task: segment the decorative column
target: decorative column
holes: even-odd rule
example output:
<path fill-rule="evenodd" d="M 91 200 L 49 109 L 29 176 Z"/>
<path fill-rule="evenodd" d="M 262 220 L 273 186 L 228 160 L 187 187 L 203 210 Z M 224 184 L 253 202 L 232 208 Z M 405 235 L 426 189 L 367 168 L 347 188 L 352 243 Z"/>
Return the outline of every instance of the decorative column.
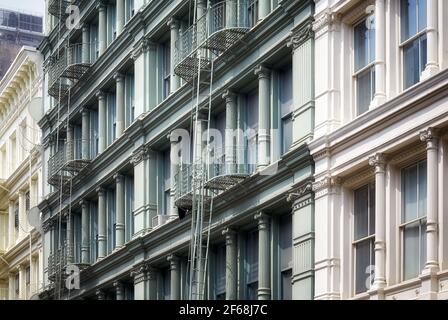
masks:
<path fill-rule="evenodd" d="M 385 0 L 376 0 L 375 3 L 375 53 L 375 92 L 373 104 L 374 107 L 382 105 L 386 100 L 386 13 Z"/>
<path fill-rule="evenodd" d="M 438 0 L 427 0 L 427 38 L 427 62 L 426 67 L 422 75 L 422 79 L 426 79 L 436 74 L 439 70 L 439 64 L 438 51 L 439 53 L 438 44 L 439 39 L 438 30 Z"/>
<path fill-rule="evenodd" d="M 96 92 L 96 96 L 98 100 L 98 130 L 99 128 L 98 137 L 98 153 L 102 153 L 106 148 L 106 143 L 107 129 L 106 124 L 107 120 L 106 111 L 106 98 L 104 92 L 100 91 Z"/>
<path fill-rule="evenodd" d="M 271 0 L 260 0 L 258 6 L 258 19 L 260 20 L 265 18 L 271 11 Z"/>
<path fill-rule="evenodd" d="M 88 24 L 84 23 L 82 26 L 82 63 L 87 64 L 91 63 L 90 58 L 91 43 L 90 42 L 90 29 Z"/>
<path fill-rule="evenodd" d="M 81 229 L 82 227 L 81 236 L 81 263 L 84 264 L 88 264 L 90 261 L 90 242 L 89 223 L 90 219 L 89 204 L 86 200 L 82 200 L 80 203 L 81 209 L 82 210 L 81 215 Z"/>
<path fill-rule="evenodd" d="M 237 235 L 235 231 L 231 229 L 227 228 L 222 231 L 226 238 L 226 300 L 236 300 L 237 298 L 238 273 L 237 262 Z"/>
<path fill-rule="evenodd" d="M 293 264 L 292 275 L 292 300 L 312 300 L 314 297 L 314 199 L 312 191 L 312 182 L 308 180 L 299 186 L 294 192 L 289 194 L 287 199 L 292 205 L 292 239 L 293 243 L 292 252 L 292 260 Z"/>
<path fill-rule="evenodd" d="M 132 58 L 134 62 L 134 66 L 135 100 L 135 120 L 140 116 L 147 111 L 146 101 L 145 97 L 147 96 L 148 91 L 147 84 L 148 86 L 146 74 L 150 71 L 148 71 L 148 66 L 146 62 L 146 58 L 148 45 L 148 41 L 144 38 L 143 38 L 133 45 Z M 151 74 L 147 76 L 151 79 Z M 152 74 L 156 74 L 155 70 Z M 152 65 L 155 66 L 156 64 Z"/>
<path fill-rule="evenodd" d="M 124 176 L 120 174 L 117 174 L 113 176 L 116 181 L 116 239 L 116 247 L 118 248 L 124 245 L 125 241 L 125 195 Z"/>
<path fill-rule="evenodd" d="M 73 237 L 74 233 L 73 232 L 73 217 L 71 212 L 70 211 L 67 215 L 66 222 L 66 256 L 67 262 L 68 264 L 73 263 L 74 256 L 73 255 L 73 242 L 74 244 Z"/>
<path fill-rule="evenodd" d="M 107 14 L 106 9 L 107 7 L 105 3 L 101 0 L 100 0 L 97 5 L 98 15 L 99 13 L 98 20 L 98 33 L 99 51 L 99 55 L 102 55 L 105 51 L 107 47 Z"/>
<path fill-rule="evenodd" d="M 25 229 L 26 204 L 25 193 L 24 191 L 19 191 L 19 217 L 18 234 L 19 241 L 25 237 L 26 230 Z"/>
<path fill-rule="evenodd" d="M 114 79 L 116 82 L 116 138 L 118 139 L 122 134 L 124 130 L 125 126 L 125 88 L 124 77 L 122 73 L 117 73 L 114 75 Z"/>
<path fill-rule="evenodd" d="M 97 300 L 106 300 L 105 292 L 103 290 L 99 289 L 96 292 Z"/>
<path fill-rule="evenodd" d="M 170 81 L 170 92 L 174 92 L 179 88 L 180 84 L 180 79 L 176 74 L 175 76 L 174 70 L 176 59 L 176 44 L 179 38 L 179 21 L 174 18 L 170 18 L 167 23 L 170 28 L 170 76 L 171 74 Z"/>
<path fill-rule="evenodd" d="M 146 291 L 147 271 L 148 267 L 147 267 L 146 263 L 141 263 L 141 264 L 135 267 L 134 268 L 131 273 L 131 276 L 134 280 L 134 300 L 146 300 Z"/>
<path fill-rule="evenodd" d="M 26 299 L 26 286 L 25 282 L 26 274 L 25 276 L 26 269 L 24 266 L 20 265 L 18 266 L 19 278 L 19 299 L 24 300 Z"/>
<path fill-rule="evenodd" d="M 291 38 L 287 44 L 292 50 L 292 83 L 293 113 L 292 118 L 293 122 L 292 137 L 292 142 L 291 149 L 295 148 L 312 139 L 314 128 L 313 126 L 314 120 L 314 34 L 311 22 L 307 21 L 292 32 Z"/>
<path fill-rule="evenodd" d="M 270 119 L 270 70 L 263 66 L 256 67 L 255 73 L 258 77 L 259 83 L 259 118 L 258 141 L 258 170 L 262 170 L 270 164 L 270 129 L 271 124 Z"/>
<path fill-rule="evenodd" d="M 439 138 L 436 129 L 430 128 L 419 133 L 421 141 L 425 142 L 427 146 L 427 219 L 426 225 L 427 243 L 427 258 L 424 270 L 423 271 L 424 274 L 433 274 L 439 271 L 438 250 L 438 146 Z"/>
<path fill-rule="evenodd" d="M 84 107 L 81 109 L 82 121 L 82 129 L 81 127 L 82 140 L 81 144 L 82 150 L 82 159 L 87 160 L 91 159 L 90 158 L 90 113 L 88 109 Z"/>
<path fill-rule="evenodd" d="M 386 278 L 385 274 L 386 264 L 386 173 L 385 171 L 386 163 L 384 154 L 378 153 L 369 159 L 369 165 L 375 167 L 375 276 L 372 291 L 378 291 L 378 298 L 383 299 L 384 297 L 382 290 L 386 285 Z"/>
<path fill-rule="evenodd" d="M 259 243 L 259 258 L 258 281 L 258 300 L 271 300 L 271 271 L 270 264 L 271 266 L 270 255 L 270 220 L 269 216 L 262 212 L 255 214 L 254 218 L 258 221 Z"/>
<path fill-rule="evenodd" d="M 15 212 L 14 214 L 15 201 L 10 199 L 9 202 L 9 207 L 8 226 L 8 232 L 9 230 L 8 237 L 9 235 L 8 244 L 8 248 L 10 248 L 15 245 L 16 236 L 15 233 Z"/>
<path fill-rule="evenodd" d="M 180 163 L 176 162 L 176 160 L 180 160 L 178 154 L 179 149 L 177 147 L 178 140 L 178 136 L 177 136 L 171 134 L 167 137 L 170 139 L 170 195 L 171 211 L 171 215 L 178 216 L 178 209 L 175 205 L 176 185 L 175 176 L 177 172 L 179 167 L 178 167 Z"/>
<path fill-rule="evenodd" d="M 66 156 L 67 160 L 74 160 L 74 129 L 73 125 L 69 124 L 68 123 L 66 134 L 67 132 L 67 137 L 66 152 Z"/>
<path fill-rule="evenodd" d="M 107 242 L 107 238 L 106 215 L 106 197 L 105 190 L 101 187 L 97 189 L 98 197 L 98 260 L 102 259 L 106 256 Z"/>
<path fill-rule="evenodd" d="M 225 143 L 225 152 L 226 172 L 231 174 L 236 172 L 236 153 L 237 151 L 235 145 L 236 134 L 237 124 L 237 97 L 234 93 L 230 91 L 226 91 L 222 96 L 226 103 L 226 120 Z"/>
<path fill-rule="evenodd" d="M 8 275 L 8 289 L 9 293 L 8 298 L 10 300 L 16 300 L 15 293 L 15 287 L 14 289 L 15 283 L 15 274 L 11 272 Z"/>
<path fill-rule="evenodd" d="M 146 216 L 146 197 L 147 181 L 148 177 L 146 175 L 145 162 L 147 155 L 148 150 L 145 146 L 141 146 L 136 150 L 135 150 L 132 156 L 131 163 L 134 167 L 134 233 L 133 238 L 138 237 L 144 235 L 146 231 L 149 227 L 146 222 L 147 221 Z"/>
<path fill-rule="evenodd" d="M 116 18 L 117 26 L 116 24 L 117 30 L 117 36 L 121 34 L 123 30 L 125 23 L 125 0 L 117 0 L 116 3 Z"/>
<path fill-rule="evenodd" d="M 117 281 L 113 283 L 114 289 L 115 287 L 116 295 L 116 300 L 125 300 L 124 291 L 124 287 L 122 283 L 123 282 Z"/>
<path fill-rule="evenodd" d="M 180 298 L 180 268 L 179 259 L 177 256 L 173 255 L 169 255 L 167 259 L 168 260 L 170 264 L 170 268 L 171 284 L 170 288 L 171 296 L 171 300 L 179 300 Z"/>

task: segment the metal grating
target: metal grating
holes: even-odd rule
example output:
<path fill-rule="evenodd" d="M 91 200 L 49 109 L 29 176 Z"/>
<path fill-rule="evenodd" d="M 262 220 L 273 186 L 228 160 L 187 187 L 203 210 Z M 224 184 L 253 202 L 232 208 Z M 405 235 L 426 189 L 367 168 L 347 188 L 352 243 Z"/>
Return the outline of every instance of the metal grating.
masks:
<path fill-rule="evenodd" d="M 74 1 L 66 0 L 50 0 L 48 4 L 48 13 L 56 17 L 61 18 L 68 16 L 66 12 L 67 8 L 71 5 L 77 3 L 73 0 Z"/>

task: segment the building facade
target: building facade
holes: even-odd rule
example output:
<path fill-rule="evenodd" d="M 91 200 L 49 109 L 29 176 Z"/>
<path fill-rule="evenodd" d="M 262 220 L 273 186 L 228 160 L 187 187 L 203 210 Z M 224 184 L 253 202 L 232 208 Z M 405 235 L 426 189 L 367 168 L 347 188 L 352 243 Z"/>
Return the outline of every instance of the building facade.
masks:
<path fill-rule="evenodd" d="M 315 299 L 447 299 L 448 230 L 447 225 L 447 179 L 448 69 L 448 2 L 433 0 L 410 0 L 343 1 L 321 0 L 316 2 L 314 23 L 316 54 L 316 95 L 315 140 L 308 146 L 315 162 L 315 182 L 312 187 L 315 194 Z"/>
<path fill-rule="evenodd" d="M 23 47 L 0 83 L 0 300 L 29 299 L 38 294 L 42 288 L 43 272 L 43 253 L 40 232 L 28 223 L 28 212 L 40 202 L 42 192 L 41 149 L 39 144 L 41 139 L 40 129 L 30 113 L 29 108 L 32 100 L 41 96 L 42 90 L 42 64 L 41 55 L 33 47 Z"/>
<path fill-rule="evenodd" d="M 314 37 L 312 27 L 315 3 L 305 0 L 147 1 L 141 0 L 77 1 L 47 0 L 49 26 L 40 48 L 44 61 L 43 95 L 45 115 L 39 123 L 43 133 L 43 201 L 39 204 L 43 225 L 43 263 L 45 291 L 39 296 L 43 299 L 188 299 L 197 287 L 204 286 L 200 299 L 312 299 L 314 295 L 314 201 L 312 192 L 313 164 L 307 145 L 314 136 Z M 192 252 L 194 215 L 201 211 L 207 226 L 202 229 L 208 238 L 201 283 L 195 283 L 191 266 L 196 257 Z M 198 168 L 208 168 L 204 179 Z M 72 4 L 70 16 L 63 9 Z M 197 187 L 200 175 L 200 196 Z"/>
<path fill-rule="evenodd" d="M 20 50 L 22 46 L 38 47 L 43 38 L 43 18 L 39 16 L 26 13 L 8 10 L 0 7 L 0 49 L 1 53 L 0 60 L 0 79 L 4 76 Z"/>

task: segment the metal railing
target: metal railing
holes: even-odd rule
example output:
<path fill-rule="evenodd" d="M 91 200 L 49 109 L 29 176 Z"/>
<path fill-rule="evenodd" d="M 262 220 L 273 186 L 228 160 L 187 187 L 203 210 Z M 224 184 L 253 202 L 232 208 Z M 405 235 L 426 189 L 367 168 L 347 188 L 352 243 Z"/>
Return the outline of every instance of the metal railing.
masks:
<path fill-rule="evenodd" d="M 254 170 L 256 164 L 249 164 L 245 159 L 246 148 L 242 147 L 235 146 L 231 147 L 217 148 L 210 154 L 208 177 L 209 180 L 217 176 L 236 175 L 250 175 Z"/>
<path fill-rule="evenodd" d="M 49 0 L 48 5 L 48 13 L 56 17 L 62 18 L 63 17 L 67 16 L 68 14 L 66 11 L 68 6 L 78 4 L 79 0 Z"/>
<path fill-rule="evenodd" d="M 67 265 L 70 254 L 69 250 L 72 250 L 72 248 L 69 248 L 66 241 L 65 240 L 61 247 L 59 247 L 56 251 L 51 253 L 48 258 L 48 276 L 49 278 L 53 278 L 63 271 L 64 269 Z"/>
<path fill-rule="evenodd" d="M 82 145 L 84 141 L 88 141 L 90 140 L 77 139 L 73 139 L 75 140 L 65 142 L 54 155 L 49 158 L 48 163 L 48 175 L 51 179 L 54 175 L 61 174 L 63 170 L 74 172 L 82 170 L 89 161 L 88 157 L 83 157 L 82 152 Z"/>
<path fill-rule="evenodd" d="M 175 199 L 179 199 L 188 194 L 192 192 L 193 175 L 193 165 L 191 164 L 180 164 L 177 172 L 175 175 Z"/>

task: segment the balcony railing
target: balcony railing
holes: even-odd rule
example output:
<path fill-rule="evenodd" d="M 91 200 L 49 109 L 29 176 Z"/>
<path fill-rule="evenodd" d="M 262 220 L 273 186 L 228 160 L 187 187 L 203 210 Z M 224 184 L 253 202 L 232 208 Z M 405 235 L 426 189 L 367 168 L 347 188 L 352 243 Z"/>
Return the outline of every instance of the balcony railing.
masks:
<path fill-rule="evenodd" d="M 250 164 L 245 161 L 245 148 L 233 146 L 235 147 L 227 147 L 223 149 L 216 149 L 210 157 L 208 174 L 208 178 L 205 187 L 214 190 L 226 190 L 246 179 L 254 170 L 256 164 Z"/>
<path fill-rule="evenodd" d="M 253 11 L 253 5 L 249 5 L 248 1 L 227 0 L 218 3 L 212 6 L 205 15 L 198 19 L 195 23 L 182 33 L 179 39 L 176 43 L 175 54 L 175 73 L 186 80 L 191 81 L 196 75 L 199 66 L 202 70 L 209 66 L 212 55 L 210 52 L 203 51 L 198 55 L 198 49 L 210 49 L 213 55 L 217 56 L 229 49 L 242 39 L 254 24 Z"/>
<path fill-rule="evenodd" d="M 82 155 L 82 149 L 83 139 L 74 139 L 76 140 L 69 141 L 63 144 L 63 145 L 48 161 L 48 182 L 53 185 L 58 185 L 62 182 L 64 182 L 69 179 L 69 174 L 77 174 L 87 166 L 91 161 Z"/>
<path fill-rule="evenodd" d="M 64 242 L 61 247 L 60 247 L 50 254 L 48 258 L 48 277 L 50 280 L 54 280 L 57 275 L 62 274 L 64 270 L 67 265 L 68 250 L 69 250 L 66 241 L 64 241 Z"/>
<path fill-rule="evenodd" d="M 57 99 L 61 96 L 63 98 L 66 96 L 70 87 L 70 81 L 74 82 L 80 80 L 86 74 L 90 67 L 96 60 L 96 55 L 92 53 L 92 46 L 96 47 L 96 43 L 84 43 L 80 44 L 74 44 L 63 48 L 53 57 L 49 67 L 49 87 L 48 91 L 49 95 Z"/>
<path fill-rule="evenodd" d="M 80 2 L 77 0 L 49 0 L 48 5 L 48 13 L 56 17 L 62 18 L 68 15 L 66 11 L 68 6 L 72 5 L 76 5 Z"/>

